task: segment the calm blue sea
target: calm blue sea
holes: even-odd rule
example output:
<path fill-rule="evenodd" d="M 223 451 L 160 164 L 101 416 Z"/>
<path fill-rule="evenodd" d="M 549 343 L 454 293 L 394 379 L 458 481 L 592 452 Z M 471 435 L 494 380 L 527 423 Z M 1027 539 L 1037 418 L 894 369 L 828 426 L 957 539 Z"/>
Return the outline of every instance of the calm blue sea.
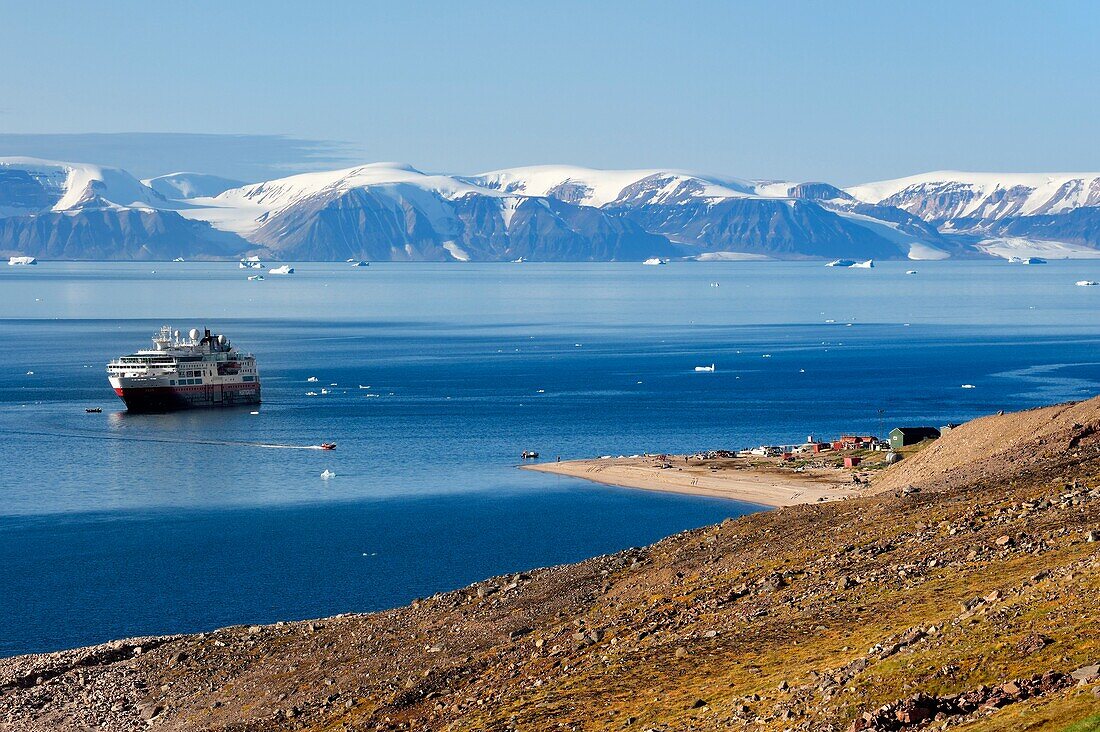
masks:
<path fill-rule="evenodd" d="M 618 489 L 516 470 L 522 449 L 567 457 L 739 447 L 850 431 L 880 433 L 900 423 L 941 424 L 985 413 L 1091 396 L 1100 388 L 1100 287 L 1075 287 L 1075 280 L 1100 279 L 1100 261 L 1028 266 L 989 262 L 885 263 L 873 270 L 835 270 L 817 263 L 597 264 L 378 264 L 358 269 L 336 264 L 299 264 L 295 275 L 248 282 L 234 263 L 53 263 L 0 269 L 0 573 L 0 656 L 94 643 L 121 636 L 189 631 L 384 608 L 496 574 L 614 551 L 757 509 L 739 503 Z M 262 408 L 134 416 L 125 414 L 105 381 L 104 362 L 140 347 L 165 322 L 181 329 L 211 327 L 257 355 L 265 389 Z M 334 453 L 297 448 L 335 440 Z M 716 373 L 694 373 L 694 366 L 712 363 Z"/>

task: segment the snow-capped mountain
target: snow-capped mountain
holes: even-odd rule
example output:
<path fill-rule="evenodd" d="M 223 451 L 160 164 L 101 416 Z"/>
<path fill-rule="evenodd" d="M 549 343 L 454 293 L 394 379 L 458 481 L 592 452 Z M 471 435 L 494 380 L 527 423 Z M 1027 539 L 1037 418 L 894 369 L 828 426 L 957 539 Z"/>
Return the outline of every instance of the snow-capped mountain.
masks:
<path fill-rule="evenodd" d="M 246 243 L 204 224 L 184 219 L 174 210 L 177 206 L 123 170 L 104 166 L 43 160 L 23 157 L 2 157 L 0 161 L 0 253 L 21 254 L 42 258 L 169 259 L 183 254 L 217 257 L 230 255 Z"/>
<path fill-rule="evenodd" d="M 858 200 L 900 208 L 927 221 L 940 224 L 956 220 L 991 221 L 1010 217 L 1059 214 L 1079 208 L 1100 206 L 1100 173 L 1074 174 L 1011 174 L 940 171 L 910 177 L 865 184 L 848 188 L 847 192 Z"/>
<path fill-rule="evenodd" d="M 123 170 L 95 165 L 59 162 L 26 157 L 0 157 L 0 217 L 23 215 L 48 211 L 70 211 L 112 207 L 139 207 L 154 208 L 167 203 L 161 196 Z"/>
<path fill-rule="evenodd" d="M 235 257 L 251 253 L 282 260 L 477 260 L 639 261 L 653 257 L 717 258 L 933 258 L 998 255 L 1030 248 L 1064 257 L 1100 254 L 1100 175 L 1034 175 L 935 173 L 841 189 L 828 183 L 755 180 L 700 174 L 676 169 L 598 170 L 574 166 L 535 166 L 468 175 L 431 174 L 402 163 L 375 163 L 339 170 L 308 173 L 246 185 L 199 173 L 174 173 L 141 181 L 116 168 L 23 158 L 0 158 L 0 253 L 59 258 L 112 258 Z"/>
<path fill-rule="evenodd" d="M 620 215 L 543 196 L 516 195 L 450 176 L 424 173 L 406 164 L 378 163 L 336 171 L 303 174 L 232 189 L 212 198 L 191 200 L 194 207 L 183 214 L 239 234 L 283 259 L 511 260 L 522 257 L 531 260 L 643 260 L 650 257 L 676 255 L 676 251 L 666 238 L 648 232 Z"/>
<path fill-rule="evenodd" d="M 860 201 L 902 209 L 936 226 L 941 232 L 975 236 L 979 249 L 987 252 L 1026 251 L 1033 255 L 1066 256 L 1093 256 L 1095 249 L 1100 248 L 1100 173 L 1005 174 L 942 171 L 851 187 L 846 191 Z"/>
<path fill-rule="evenodd" d="M 489 172 L 465 180 L 500 190 L 546 196 L 602 208 L 635 221 L 646 230 L 665 235 L 688 255 L 722 252 L 746 253 L 791 258 L 849 256 L 868 258 L 943 258 L 954 246 L 920 220 L 901 211 L 861 204 L 845 192 L 824 183 L 799 184 L 781 181 L 758 181 L 696 174 L 680 170 L 602 171 L 570 166 L 538 166 Z"/>

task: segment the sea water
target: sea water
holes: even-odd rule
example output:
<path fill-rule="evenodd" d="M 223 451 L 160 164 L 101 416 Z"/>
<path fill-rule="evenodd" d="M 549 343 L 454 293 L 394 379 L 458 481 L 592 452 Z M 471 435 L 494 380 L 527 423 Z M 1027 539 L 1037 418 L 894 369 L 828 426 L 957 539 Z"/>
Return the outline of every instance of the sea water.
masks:
<path fill-rule="evenodd" d="M 984 262 L 884 263 L 872 270 L 825 269 L 820 263 L 596 264 L 298 264 L 295 274 L 250 282 L 235 263 L 53 263 L 0 271 L 0 638 L 0 655 L 50 650 L 140 634 L 171 633 L 385 608 L 494 575 L 611 552 L 759 508 L 730 501 L 622 489 L 518 470 L 522 450 L 538 450 L 544 459 L 744 447 L 853 432 L 881 434 L 898 425 L 942 425 L 982 414 L 1092 396 L 1100 383 L 1100 287 L 1075 287 L 1076 280 L 1100 278 L 1100 261 L 1031 266 Z M 209 327 L 257 356 L 263 384 L 262 407 L 129 416 L 106 383 L 105 361 L 148 345 L 152 332 L 167 322 L 182 330 Z M 331 440 L 336 451 L 309 449 Z M 714 362 L 714 373 L 693 371 Z"/>

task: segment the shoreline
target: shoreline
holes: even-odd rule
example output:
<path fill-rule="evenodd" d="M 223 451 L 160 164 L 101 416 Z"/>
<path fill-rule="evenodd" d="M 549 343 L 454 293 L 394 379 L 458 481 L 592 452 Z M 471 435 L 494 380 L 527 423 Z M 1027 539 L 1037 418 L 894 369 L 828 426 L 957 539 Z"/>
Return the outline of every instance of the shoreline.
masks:
<path fill-rule="evenodd" d="M 861 494 L 850 481 L 850 474 L 833 471 L 814 470 L 801 473 L 738 465 L 738 460 L 696 460 L 684 455 L 617 458 L 594 458 L 529 464 L 518 466 L 524 470 L 581 479 L 612 486 L 734 500 L 774 508 L 847 499 Z"/>

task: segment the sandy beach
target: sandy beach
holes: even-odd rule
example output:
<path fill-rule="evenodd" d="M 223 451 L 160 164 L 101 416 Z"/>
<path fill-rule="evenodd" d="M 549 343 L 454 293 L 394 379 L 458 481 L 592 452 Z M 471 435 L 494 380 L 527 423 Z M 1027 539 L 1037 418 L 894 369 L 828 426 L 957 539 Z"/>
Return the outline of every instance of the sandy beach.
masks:
<path fill-rule="evenodd" d="M 768 465 L 752 464 L 741 458 L 718 460 L 700 460 L 681 455 L 586 459 L 528 464 L 523 469 L 585 479 L 595 482 L 617 486 L 731 499 L 773 507 L 779 507 L 830 500 L 839 500 L 859 494 L 849 472 L 819 469 L 797 473 Z"/>

